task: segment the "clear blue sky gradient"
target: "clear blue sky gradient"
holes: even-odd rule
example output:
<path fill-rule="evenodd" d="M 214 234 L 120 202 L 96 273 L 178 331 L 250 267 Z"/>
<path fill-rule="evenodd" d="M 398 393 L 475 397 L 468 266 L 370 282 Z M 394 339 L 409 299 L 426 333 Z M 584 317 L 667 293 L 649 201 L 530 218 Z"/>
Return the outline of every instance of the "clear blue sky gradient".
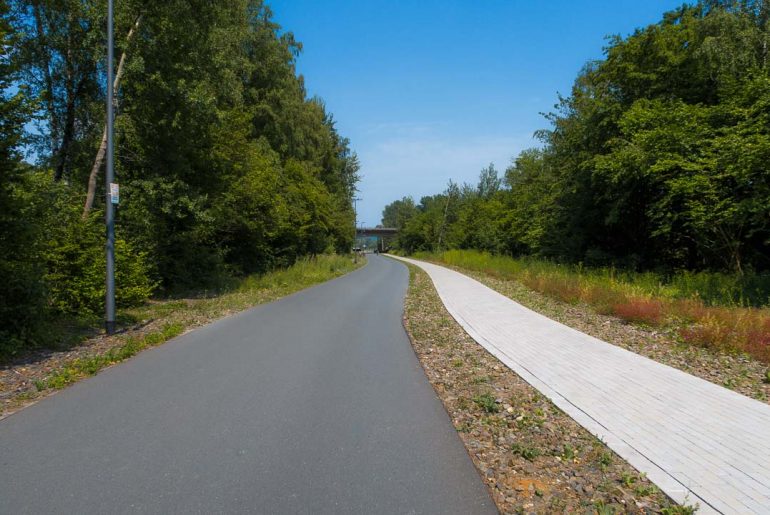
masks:
<path fill-rule="evenodd" d="M 449 180 L 475 183 L 480 170 L 491 162 L 502 172 L 522 149 L 539 144 L 532 136 L 535 130 L 549 126 L 540 113 L 552 111 L 558 93 L 569 94 L 574 78 L 587 61 L 602 58 L 606 35 L 628 35 L 636 29 L 661 20 L 662 14 L 681 5 L 683 1 L 663 0 L 569 1 L 439 0 L 389 1 L 349 0 L 268 0 L 278 23 L 305 45 L 298 61 L 298 71 L 304 75 L 309 94 L 322 97 L 337 121 L 337 127 L 360 157 L 363 178 L 359 186 L 359 220 L 371 227 L 379 223 L 384 205 L 409 194 L 418 202 L 421 196 L 442 192 Z"/>

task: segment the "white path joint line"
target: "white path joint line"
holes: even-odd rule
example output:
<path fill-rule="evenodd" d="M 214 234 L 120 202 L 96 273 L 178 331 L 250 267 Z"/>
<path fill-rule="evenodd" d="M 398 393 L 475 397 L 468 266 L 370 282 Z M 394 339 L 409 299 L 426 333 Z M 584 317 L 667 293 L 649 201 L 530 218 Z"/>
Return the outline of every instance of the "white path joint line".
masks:
<path fill-rule="evenodd" d="M 594 435 L 604 440 L 609 447 L 641 472 L 678 503 L 699 504 L 699 513 L 770 514 L 770 406 L 577 331 L 534 312 L 464 275 L 440 266 L 404 258 L 397 258 L 420 267 L 428 273 L 448 311 L 471 337 Z"/>

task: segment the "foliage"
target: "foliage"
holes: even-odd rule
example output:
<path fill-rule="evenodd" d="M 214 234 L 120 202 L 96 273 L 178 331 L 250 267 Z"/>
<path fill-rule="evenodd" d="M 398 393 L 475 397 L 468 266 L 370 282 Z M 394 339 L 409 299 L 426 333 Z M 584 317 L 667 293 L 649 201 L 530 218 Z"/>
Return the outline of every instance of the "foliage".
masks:
<path fill-rule="evenodd" d="M 683 6 L 663 15 L 661 22 L 639 29 L 626 38 L 609 37 L 604 59 L 587 64 L 576 79 L 570 95 L 558 99 L 555 112 L 546 115 L 551 127 L 538 133 L 543 147 L 523 151 L 506 171 L 501 189 L 491 169 L 483 170 L 477 187 L 464 185 L 454 197 L 447 192 L 422 199 L 413 215 L 403 222 L 398 244 L 405 252 L 475 249 L 517 256 L 531 255 L 593 266 L 676 273 L 683 270 L 732 273 L 737 282 L 753 282 L 761 271 L 770 269 L 770 118 L 770 65 L 768 61 L 768 7 L 765 2 L 716 0 Z M 750 299 L 752 304 L 767 302 L 766 297 Z"/>
<path fill-rule="evenodd" d="M 47 244 L 41 253 L 47 268 L 43 278 L 51 308 L 58 313 L 83 317 L 98 317 L 103 313 L 105 298 L 105 277 L 106 269 L 102 222 L 94 217 L 82 221 L 77 219 L 78 213 L 74 219 L 57 227 L 49 233 Z M 137 251 L 132 244 L 122 239 L 115 239 L 115 258 L 116 306 L 120 308 L 138 305 L 149 298 L 156 285 L 151 278 L 153 274 L 146 253 Z"/>
<path fill-rule="evenodd" d="M 398 248 L 407 253 L 421 252 L 454 265 L 516 279 L 535 290 L 567 302 L 586 302 L 600 312 L 652 326 L 673 326 L 683 342 L 724 350 L 748 353 L 760 360 L 770 361 L 770 210 L 770 81 L 768 7 L 764 1 L 709 0 L 664 13 L 661 22 L 636 30 L 630 37 L 609 37 L 604 59 L 586 64 L 576 79 L 570 95 L 559 98 L 554 112 L 546 115 L 551 128 L 537 132 L 543 147 L 523 151 L 506 171 L 501 184 L 492 167 L 482 170 L 477 186 L 451 184 L 442 194 L 424 197 L 412 212 L 399 221 Z M 407 197 L 385 208 L 384 216 L 400 209 L 412 200 Z"/>
<path fill-rule="evenodd" d="M 20 161 L 19 148 L 22 142 L 24 121 L 30 116 L 31 108 L 29 93 L 26 88 L 19 88 L 14 92 L 13 85 L 18 78 L 18 69 L 12 59 L 11 49 L 17 38 L 10 25 L 7 2 L 1 0 L 0 5 L 0 354 L 16 352 L 28 339 L 37 337 L 37 328 L 44 311 L 44 293 L 40 279 L 42 271 L 34 259 L 34 245 L 37 235 L 37 227 L 27 219 L 20 215 L 25 206 L 16 193 L 23 182 L 24 169 Z"/>
<path fill-rule="evenodd" d="M 477 395 L 473 399 L 474 403 L 484 411 L 487 413 L 496 413 L 500 411 L 500 408 L 495 399 L 493 395 L 487 392 L 487 393 Z"/>
<path fill-rule="evenodd" d="M 154 292 L 167 293 L 224 287 L 232 277 L 264 272 L 331 249 L 346 253 L 353 243 L 353 195 L 358 178 L 359 161 L 320 98 L 309 98 L 294 63 L 302 45 L 273 21 L 270 9 L 260 0 L 217 1 L 181 0 L 158 2 L 130 0 L 115 3 L 116 66 L 121 72 L 116 94 L 116 176 L 121 185 L 121 201 L 116 214 L 118 307 L 135 306 Z M 101 313 L 103 292 L 103 245 L 100 225 L 106 196 L 96 157 L 104 128 L 105 66 L 105 2 L 73 0 L 5 0 L 0 3 L 3 46 L 0 69 L 2 147 L 0 151 L 0 306 L 0 355 L 42 343 L 34 328 L 61 317 L 88 318 Z M 93 208 L 84 200 L 90 184 L 96 186 Z M 22 162 L 22 148 L 32 151 L 34 165 Z"/>

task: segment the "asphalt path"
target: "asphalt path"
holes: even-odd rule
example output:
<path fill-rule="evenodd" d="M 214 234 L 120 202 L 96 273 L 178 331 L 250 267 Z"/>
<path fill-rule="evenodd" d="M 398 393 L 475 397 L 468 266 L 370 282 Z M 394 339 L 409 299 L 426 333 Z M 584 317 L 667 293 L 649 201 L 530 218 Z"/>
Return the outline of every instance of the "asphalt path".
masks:
<path fill-rule="evenodd" d="M 335 280 L 211 324 L 141 354 L 0 421 L 0 513 L 463 513 L 495 513 L 494 505 L 441 404 L 420 367 L 400 322 L 409 273 L 403 264 L 373 255 L 365 267 Z"/>

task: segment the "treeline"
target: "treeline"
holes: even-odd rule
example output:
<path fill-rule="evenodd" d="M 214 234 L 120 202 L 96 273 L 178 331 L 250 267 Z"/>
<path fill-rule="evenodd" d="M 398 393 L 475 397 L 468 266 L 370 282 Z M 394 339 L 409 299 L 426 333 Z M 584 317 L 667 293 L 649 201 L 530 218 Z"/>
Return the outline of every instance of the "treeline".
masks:
<path fill-rule="evenodd" d="M 569 97 L 560 97 L 555 112 L 546 116 L 552 127 L 537 133 L 543 146 L 522 152 L 500 178 L 492 166 L 482 172 L 478 186 L 452 184 L 441 194 L 422 198 L 418 204 L 408 197 L 388 205 L 383 212 L 383 225 L 401 228 L 397 243 L 405 252 L 458 248 L 477 249 L 516 256 L 531 255 L 567 262 L 663 271 L 684 270 L 758 271 L 770 269 L 770 60 L 769 6 L 760 0 L 726 1 L 712 0 L 666 12 L 661 22 L 639 30 L 626 38 L 610 37 L 603 60 L 588 63 L 577 77 Z"/>
<path fill-rule="evenodd" d="M 294 63 L 302 45 L 275 23 L 268 7 L 258 0 L 123 0 L 115 3 L 116 177 L 122 188 L 116 216 L 117 306 L 140 303 L 153 293 L 217 287 L 229 277 L 254 273 L 290 264 L 301 256 L 351 248 L 353 236 L 352 196 L 358 177 L 358 161 L 319 98 L 309 98 Z M 41 331 L 57 318 L 99 316 L 104 306 L 104 182 L 106 2 L 94 0 L 1 0 L 0 5 L 2 45 L 0 63 L 0 354 L 6 355 L 41 341 Z"/>

